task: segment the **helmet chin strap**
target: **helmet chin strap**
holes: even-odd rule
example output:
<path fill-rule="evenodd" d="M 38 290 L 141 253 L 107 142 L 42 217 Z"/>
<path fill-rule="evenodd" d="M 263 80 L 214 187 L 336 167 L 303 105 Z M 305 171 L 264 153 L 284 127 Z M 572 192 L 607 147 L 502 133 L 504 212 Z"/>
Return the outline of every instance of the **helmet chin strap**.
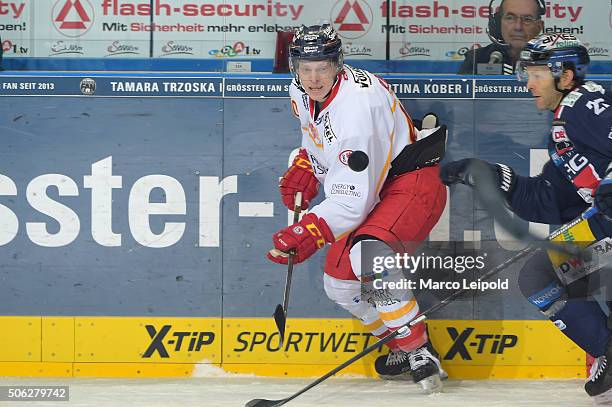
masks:
<path fill-rule="evenodd" d="M 560 77 L 556 78 L 554 78 L 554 82 L 555 90 L 560 93 L 562 94 L 562 96 L 557 107 L 561 102 L 575 87 L 579 85 L 579 82 L 575 80 L 574 82 L 574 86 L 573 86 L 568 89 L 560 89 L 559 86 L 560 81 Z"/>
<path fill-rule="evenodd" d="M 560 78 L 555 78 L 554 81 L 555 86 L 555 90 L 563 94 L 563 98 L 564 97 L 572 91 L 569 89 L 561 89 L 559 88 Z"/>
<path fill-rule="evenodd" d="M 554 81 L 555 90 L 563 95 L 559 98 L 559 100 L 556 106 L 550 111 L 555 112 L 558 107 L 565 97 L 570 91 L 568 90 L 564 90 L 559 88 L 558 83 L 559 85 L 559 78 L 555 78 Z"/>
<path fill-rule="evenodd" d="M 554 78 L 555 88 L 558 92 L 562 93 L 564 97 L 572 91 L 573 89 L 581 84 L 581 79 L 576 77 L 576 72 L 570 68 L 564 68 L 564 69 L 562 73 L 562 76 L 565 71 L 565 69 L 570 70 L 572 71 L 574 75 L 573 84 L 569 89 L 560 89 L 559 86 L 561 76 Z"/>

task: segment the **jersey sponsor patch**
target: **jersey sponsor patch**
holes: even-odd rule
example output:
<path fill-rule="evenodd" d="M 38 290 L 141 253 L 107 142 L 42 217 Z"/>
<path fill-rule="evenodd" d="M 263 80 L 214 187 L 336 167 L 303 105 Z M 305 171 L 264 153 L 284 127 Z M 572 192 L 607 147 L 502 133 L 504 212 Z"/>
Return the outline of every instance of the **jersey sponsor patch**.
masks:
<path fill-rule="evenodd" d="M 554 142 L 558 142 L 567 141 L 569 142 L 569 137 L 568 139 L 567 134 L 564 127 L 562 126 L 553 126 L 551 132 L 552 130 L 552 137 Z"/>
<path fill-rule="evenodd" d="M 564 293 L 564 288 L 561 284 L 557 282 L 553 282 L 543 289 L 529 297 L 527 300 L 541 309 L 545 309 L 561 297 Z"/>
<path fill-rule="evenodd" d="M 573 149 L 573 144 L 569 141 L 562 141 L 555 143 L 557 158 L 562 155 L 567 153 Z"/>
<path fill-rule="evenodd" d="M 591 274 L 612 262 L 612 238 L 608 237 L 593 243 L 590 241 L 595 240 L 586 219 L 576 225 L 580 225 L 587 233 L 588 240 L 577 240 L 573 242 L 583 249 L 585 254 L 582 259 L 577 256 L 572 256 L 552 250 L 547 250 L 556 273 L 562 283 L 566 286 L 579 279 Z M 568 241 L 563 238 L 554 240 Z"/>
<path fill-rule="evenodd" d="M 348 166 L 348 160 L 353 151 L 354 150 L 345 150 L 341 152 L 338 157 L 341 163 Z"/>
<path fill-rule="evenodd" d="M 371 78 L 362 70 L 355 68 L 351 68 L 350 71 L 353 77 L 354 82 L 359 85 L 360 88 L 368 88 L 372 85 Z"/>
<path fill-rule="evenodd" d="M 601 179 L 594 167 L 590 162 L 587 157 L 575 151 L 574 146 L 570 141 L 561 141 L 553 143 L 549 148 L 549 155 L 563 176 L 574 185 L 579 196 L 587 203 L 592 203 L 594 192 Z"/>
<path fill-rule="evenodd" d="M 359 184 L 347 183 L 332 183 L 330 191 L 330 196 L 338 196 L 356 198 L 362 198 L 363 194 L 362 191 L 363 187 Z"/>
<path fill-rule="evenodd" d="M 322 175 L 327 174 L 328 170 L 328 168 L 320 163 L 313 154 L 310 154 L 310 159 L 312 164 L 312 168 L 316 176 L 317 175 Z"/>
<path fill-rule="evenodd" d="M 566 96 L 564 98 L 561 103 L 561 105 L 567 106 L 569 107 L 573 107 L 578 100 L 582 95 L 581 93 L 576 91 L 572 91 Z"/>
<path fill-rule="evenodd" d="M 305 92 L 303 95 L 302 93 L 302 100 L 304 107 L 308 112 L 309 109 L 309 103 L 308 96 Z"/>
<path fill-rule="evenodd" d="M 599 92 L 603 94 L 605 93 L 605 92 L 604 88 L 600 85 L 594 82 L 588 81 L 582 87 L 589 91 L 590 92 Z"/>
<path fill-rule="evenodd" d="M 329 116 L 329 112 L 324 115 L 323 123 L 324 127 L 324 133 L 323 138 L 327 146 L 330 146 L 336 139 L 336 137 L 334 133 L 332 128 L 331 123 Z"/>

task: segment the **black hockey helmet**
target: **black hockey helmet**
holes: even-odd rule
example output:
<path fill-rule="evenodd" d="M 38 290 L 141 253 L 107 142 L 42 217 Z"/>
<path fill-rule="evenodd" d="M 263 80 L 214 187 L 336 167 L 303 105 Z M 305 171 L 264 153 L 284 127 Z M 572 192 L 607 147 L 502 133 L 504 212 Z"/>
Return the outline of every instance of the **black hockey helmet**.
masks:
<path fill-rule="evenodd" d="M 342 70 L 343 64 L 343 52 L 342 43 L 338 34 L 331 25 L 327 24 L 308 26 L 303 25 L 296 30 L 293 39 L 289 47 L 289 53 L 290 67 L 293 74 L 298 81 L 297 68 L 300 60 L 316 61 L 329 60 L 336 64 L 338 72 Z"/>
<path fill-rule="evenodd" d="M 572 34 L 543 34 L 526 43 L 517 62 L 516 71 L 519 81 L 528 81 L 528 76 L 525 69 L 529 66 L 547 66 L 551 71 L 555 79 L 559 78 L 565 69 L 572 69 L 577 80 L 584 80 L 590 61 L 588 51 L 584 45 Z"/>

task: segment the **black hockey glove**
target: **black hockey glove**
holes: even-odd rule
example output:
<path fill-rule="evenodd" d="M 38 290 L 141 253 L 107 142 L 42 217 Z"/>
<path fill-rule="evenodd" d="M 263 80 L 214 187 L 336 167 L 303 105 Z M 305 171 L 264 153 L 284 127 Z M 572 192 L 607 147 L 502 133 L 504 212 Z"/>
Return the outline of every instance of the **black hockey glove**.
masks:
<path fill-rule="evenodd" d="M 595 196 L 595 206 L 599 209 L 602 214 L 611 219 L 612 219 L 612 179 L 606 178 L 601 181 L 596 191 Z"/>
<path fill-rule="evenodd" d="M 473 186 L 488 173 L 492 175 L 494 181 L 502 192 L 508 196 L 512 193 L 516 182 L 516 177 L 512 168 L 503 164 L 492 164 L 480 159 L 470 158 L 456 161 L 450 162 L 442 166 L 440 170 L 440 177 L 443 183 L 448 186 L 458 183 Z"/>

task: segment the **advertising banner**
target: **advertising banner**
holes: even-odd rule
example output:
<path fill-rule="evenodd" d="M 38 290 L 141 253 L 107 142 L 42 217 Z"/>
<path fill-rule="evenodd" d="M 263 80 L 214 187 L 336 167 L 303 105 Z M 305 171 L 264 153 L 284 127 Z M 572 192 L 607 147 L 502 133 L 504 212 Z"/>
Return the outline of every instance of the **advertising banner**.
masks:
<path fill-rule="evenodd" d="M 125 58 L 136 57 L 149 57 L 149 34 L 145 31 L 134 30 L 130 28 L 149 22 L 150 18 L 146 13 L 137 13 L 128 16 L 114 15 L 109 12 L 112 7 L 112 1 L 101 2 L 89 0 L 44 0 L 38 1 L 32 6 L 32 17 L 35 23 L 31 39 L 35 51 L 33 56 L 44 57 L 117 57 Z M 129 2 L 128 8 L 136 7 L 140 9 L 135 2 Z"/>
<path fill-rule="evenodd" d="M 208 74 L 80 74 L 0 75 L 0 126 L 2 130 L 0 190 L 0 333 L 0 366 L 5 375 L 114 376 L 197 376 L 203 367 L 222 366 L 226 371 L 283 376 L 317 376 L 372 344 L 375 339 L 326 296 L 323 283 L 324 250 L 294 268 L 286 341 L 281 347 L 271 313 L 282 298 L 286 269 L 265 259 L 273 233 L 288 224 L 288 213 L 278 192 L 278 182 L 300 140 L 299 122 L 293 117 L 287 91 L 289 79 L 270 75 L 238 77 Z M 584 375 L 584 353 L 574 346 L 525 299 L 518 286 L 518 271 L 523 264 L 518 260 L 496 276 L 505 283 L 494 290 L 472 289 L 432 316 L 428 331 L 451 377 L 474 378 L 578 377 Z M 449 129 L 445 160 L 475 157 L 510 165 L 520 175 L 537 175 L 549 156 L 544 148 L 550 129 L 549 117 L 536 110 L 523 85 L 513 80 L 434 78 L 413 75 L 386 77 L 408 113 L 416 120 L 433 111 Z M 506 233 L 476 201 L 470 188 L 450 188 L 447 206 L 430 237 L 441 246 L 450 241 L 469 247 L 494 247 L 485 263 L 496 266 L 529 244 Z M 430 285 L 415 290 L 421 311 L 440 301 L 453 286 L 440 289 Z M 346 372 L 371 375 L 375 352 Z M 549 225 L 521 223 L 518 228 L 548 232 Z M 460 278 L 476 277 L 476 271 L 465 272 Z M 544 353 L 543 343 L 557 352 Z M 612 81 L 601 80 L 608 91 Z"/>
<path fill-rule="evenodd" d="M 391 60 L 462 60 L 469 48 L 485 46 L 491 42 L 486 33 L 490 13 L 488 1 L 426 0 L 415 1 L 397 0 L 323 0 L 317 2 L 294 0 L 181 0 L 177 1 L 159 0 L 16 0 L 0 2 L 0 31 L 3 37 L 3 47 L 7 55 L 47 57 L 144 57 L 226 59 L 249 59 L 274 58 L 277 31 L 293 30 L 303 24 L 310 25 L 324 21 L 331 22 L 342 38 L 346 57 L 357 59 L 386 59 L 385 43 L 389 33 Z M 544 31 L 548 33 L 573 33 L 586 43 L 594 60 L 610 60 L 612 8 L 608 0 L 577 1 L 545 1 Z M 493 12 L 500 3 L 493 1 Z"/>
<path fill-rule="evenodd" d="M 224 374 L 220 367 L 225 371 L 277 377 L 311 377 L 321 375 L 375 343 L 379 339 L 366 332 L 358 320 L 346 318 L 323 319 L 315 318 L 293 318 L 288 321 L 286 338 L 281 346 L 272 318 L 170 318 L 141 316 L 133 317 L 0 317 L 0 327 L 5 334 L 0 339 L 0 365 L 5 376 L 106 377 L 194 377 Z M 547 321 L 468 321 L 443 319 L 428 321 L 429 337 L 439 353 L 442 366 L 453 379 L 524 378 L 570 378 L 585 377 L 586 354 Z M 382 345 L 338 374 L 376 376 L 374 365 L 376 358 L 387 354 L 387 348 Z"/>
<path fill-rule="evenodd" d="M 23 57 L 34 56 L 32 48 L 32 40 L 35 36 L 34 31 L 34 23 L 31 16 L 32 10 L 32 1 L 22 0 L 24 1 L 8 1 L 0 2 L 0 43 L 5 57 Z"/>

